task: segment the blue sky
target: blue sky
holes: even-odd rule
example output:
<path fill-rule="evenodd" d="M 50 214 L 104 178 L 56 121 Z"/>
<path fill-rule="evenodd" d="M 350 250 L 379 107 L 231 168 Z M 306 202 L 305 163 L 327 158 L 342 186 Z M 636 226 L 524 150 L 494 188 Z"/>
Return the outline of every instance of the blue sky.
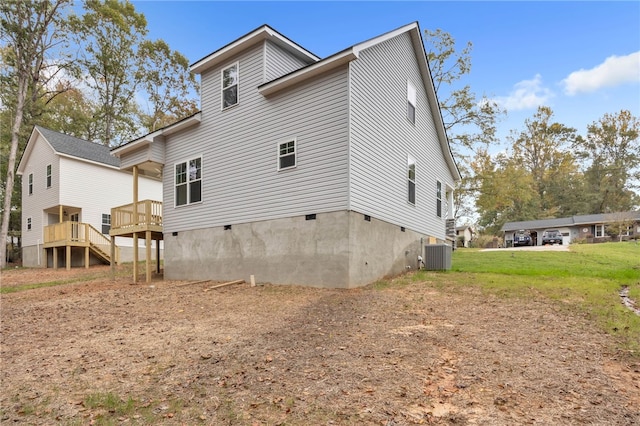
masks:
<path fill-rule="evenodd" d="M 477 95 L 485 95 L 500 102 L 509 112 L 499 124 L 499 135 L 504 140 L 511 130 L 522 131 L 525 118 L 531 118 L 539 105 L 551 106 L 556 121 L 575 128 L 584 136 L 588 125 L 598 120 L 606 113 L 616 113 L 625 108 L 640 117 L 640 1 L 611 2 L 580 1 L 564 2 L 547 1 L 531 2 L 502 1 L 498 2 L 426 1 L 395 2 L 385 1 L 325 2 L 171 1 L 132 0 L 136 9 L 147 17 L 150 39 L 162 38 L 188 58 L 192 63 L 263 24 L 268 25 L 322 58 L 355 44 L 417 20 L 422 29 L 440 29 L 452 35 L 461 50 L 469 40 L 473 44 L 471 73 L 458 85 L 468 84 Z"/>

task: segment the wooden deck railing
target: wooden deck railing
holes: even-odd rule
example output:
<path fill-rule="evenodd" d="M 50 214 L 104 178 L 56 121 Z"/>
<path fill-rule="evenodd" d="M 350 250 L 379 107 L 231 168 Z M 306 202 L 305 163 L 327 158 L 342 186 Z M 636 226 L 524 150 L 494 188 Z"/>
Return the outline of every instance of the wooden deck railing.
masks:
<path fill-rule="evenodd" d="M 162 202 L 151 200 L 144 200 L 139 202 L 117 207 L 111 209 L 111 230 L 143 226 L 152 227 L 162 227 Z"/>
<path fill-rule="evenodd" d="M 110 246 L 110 239 L 103 234 L 88 223 L 66 221 L 61 223 L 45 226 L 44 231 L 44 244 L 59 242 L 81 243 L 93 244 L 99 246 Z"/>
<path fill-rule="evenodd" d="M 44 241 L 45 247 L 76 246 L 88 246 L 101 251 L 102 257 L 109 257 L 111 240 L 91 225 L 87 223 L 65 221 L 65 222 L 49 225 L 44 227 Z M 119 247 L 116 247 L 116 261 L 119 261 Z"/>

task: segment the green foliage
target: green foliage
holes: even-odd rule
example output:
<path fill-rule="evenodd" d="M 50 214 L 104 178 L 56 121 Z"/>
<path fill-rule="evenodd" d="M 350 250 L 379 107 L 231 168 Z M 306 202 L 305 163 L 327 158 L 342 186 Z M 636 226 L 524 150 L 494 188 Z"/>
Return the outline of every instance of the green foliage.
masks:
<path fill-rule="evenodd" d="M 622 110 L 617 115 L 606 114 L 598 121 L 588 126 L 587 137 L 576 140 L 573 146 L 578 156 L 585 162 L 586 166 L 584 171 L 586 188 L 589 200 L 588 213 L 601 213 L 627 211 L 640 204 L 640 197 L 634 191 L 634 185 L 640 178 L 640 120 L 629 112 Z"/>
<path fill-rule="evenodd" d="M 615 243 L 572 245 L 570 252 L 498 251 L 459 250 L 453 252 L 453 275 L 449 280 L 461 286 L 468 285 L 480 286 L 483 290 L 506 297 L 535 298 L 545 298 L 556 301 L 567 307 L 573 308 L 590 316 L 608 333 L 617 336 L 625 348 L 635 351 L 640 355 L 640 317 L 622 305 L 619 294 L 622 286 L 629 286 L 630 297 L 639 302 L 640 290 L 640 243 Z"/>

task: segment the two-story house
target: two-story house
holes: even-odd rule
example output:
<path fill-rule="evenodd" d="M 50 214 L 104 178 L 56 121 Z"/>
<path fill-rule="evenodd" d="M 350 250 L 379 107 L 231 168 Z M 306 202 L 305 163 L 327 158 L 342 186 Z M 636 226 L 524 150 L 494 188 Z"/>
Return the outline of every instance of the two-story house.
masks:
<path fill-rule="evenodd" d="M 131 201 L 133 187 L 131 173 L 121 170 L 119 159 L 111 155 L 108 147 L 47 129 L 36 125 L 31 134 L 16 173 L 22 176 L 22 261 L 24 266 L 35 267 L 84 266 L 111 261 L 110 244 L 111 208 Z M 140 193 L 149 198 L 162 200 L 162 181 L 143 176 L 139 181 Z M 131 239 L 120 239 L 114 261 L 131 261 L 133 252 Z"/>
<path fill-rule="evenodd" d="M 113 149 L 125 170 L 135 170 L 142 175 L 163 169 L 164 274 L 167 279 L 248 279 L 252 274 L 258 282 L 335 287 L 355 287 L 420 266 L 425 244 L 451 243 L 456 234 L 446 235 L 446 220 L 452 217 L 453 189 L 460 176 L 449 147 L 418 23 L 412 23 L 322 59 L 265 25 L 228 44 L 194 63 L 190 69 L 201 77 L 201 113 Z"/>

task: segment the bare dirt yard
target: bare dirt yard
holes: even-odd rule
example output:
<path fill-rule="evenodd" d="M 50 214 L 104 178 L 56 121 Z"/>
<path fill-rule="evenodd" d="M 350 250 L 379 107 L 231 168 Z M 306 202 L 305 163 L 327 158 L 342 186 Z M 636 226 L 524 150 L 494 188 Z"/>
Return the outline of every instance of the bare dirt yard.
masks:
<path fill-rule="evenodd" d="M 434 273 L 419 281 L 410 274 L 393 280 L 390 285 L 343 290 L 283 286 L 238 284 L 211 290 L 215 283 L 158 281 L 133 285 L 129 276 L 109 281 L 107 266 L 67 271 L 17 269 L 2 273 L 2 287 L 58 280 L 67 284 L 3 294 L 0 300 L 1 327 L 0 424 L 15 424 L 322 425 L 478 424 L 482 425 L 549 424 L 640 425 L 640 361 L 617 349 L 612 337 L 602 332 L 584 316 L 558 302 L 497 297 L 484 294 L 475 287 L 447 286 L 450 275 Z"/>

